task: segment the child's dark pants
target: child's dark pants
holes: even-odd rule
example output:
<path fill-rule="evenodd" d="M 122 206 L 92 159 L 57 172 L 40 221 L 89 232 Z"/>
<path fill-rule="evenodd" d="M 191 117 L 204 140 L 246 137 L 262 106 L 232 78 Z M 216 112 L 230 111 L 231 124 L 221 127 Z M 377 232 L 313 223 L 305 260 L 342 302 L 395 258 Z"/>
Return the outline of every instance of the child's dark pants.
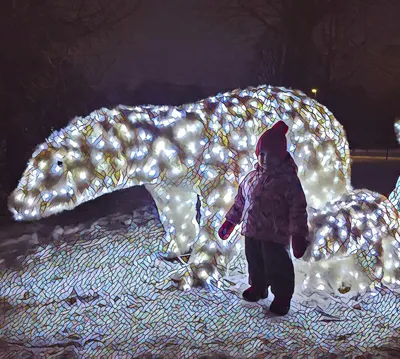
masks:
<path fill-rule="evenodd" d="M 288 252 L 283 244 L 255 239 L 247 237 L 245 239 L 245 252 L 249 271 L 250 283 L 255 289 L 261 293 L 270 287 L 273 294 L 278 298 L 291 298 L 293 294 L 295 285 L 294 280 L 294 269 L 293 264 Z"/>

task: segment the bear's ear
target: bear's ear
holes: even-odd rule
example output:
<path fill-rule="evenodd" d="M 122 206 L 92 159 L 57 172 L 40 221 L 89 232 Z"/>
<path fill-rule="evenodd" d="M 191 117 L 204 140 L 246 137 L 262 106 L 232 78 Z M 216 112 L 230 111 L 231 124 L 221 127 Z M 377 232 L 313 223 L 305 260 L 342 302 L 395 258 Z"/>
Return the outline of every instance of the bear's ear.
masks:
<path fill-rule="evenodd" d="M 40 153 L 39 150 L 37 154 L 33 159 L 35 164 L 41 161 L 46 160 L 51 158 L 53 154 L 53 150 L 50 148 L 45 148 L 41 150 L 40 149 Z"/>
<path fill-rule="evenodd" d="M 280 131 L 284 134 L 286 135 L 286 132 L 287 134 L 289 128 L 288 127 L 283 121 L 280 121 L 276 123 L 272 128 L 272 129 Z"/>

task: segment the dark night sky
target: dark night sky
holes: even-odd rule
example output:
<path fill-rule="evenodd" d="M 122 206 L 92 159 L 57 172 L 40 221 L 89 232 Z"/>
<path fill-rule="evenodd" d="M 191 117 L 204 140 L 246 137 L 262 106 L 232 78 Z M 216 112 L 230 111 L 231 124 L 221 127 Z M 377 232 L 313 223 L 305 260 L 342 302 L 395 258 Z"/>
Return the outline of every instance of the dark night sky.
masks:
<path fill-rule="evenodd" d="M 252 60 L 255 55 L 253 48 L 254 41 L 262 32 L 260 25 L 253 20 L 240 18 L 228 22 L 221 20 L 224 13 L 218 13 L 213 0 L 146 0 L 138 12 L 126 21 L 114 32 L 110 41 L 116 45 L 114 51 L 102 57 L 101 61 L 116 61 L 104 76 L 101 86 L 108 86 L 127 81 L 134 87 L 143 81 L 152 81 L 199 85 L 212 88 L 232 88 L 250 85 L 249 75 L 252 71 Z M 368 51 L 374 54 L 375 63 L 371 63 L 369 71 L 354 77 L 351 83 L 363 85 L 370 93 L 391 91 L 400 80 L 384 69 L 376 67 L 376 62 L 383 60 L 395 66 L 400 62 L 400 51 L 388 51 L 385 55 L 381 55 L 387 45 L 400 45 L 396 11 L 388 7 L 378 5 L 369 13 L 368 24 Z M 218 0 L 218 4 L 221 8 L 229 0 Z"/>
<path fill-rule="evenodd" d="M 167 2 L 160 0 L 145 1 L 139 12 L 126 22 L 118 35 L 122 44 L 116 53 L 109 55 L 109 60 L 114 56 L 117 60 L 105 77 L 102 84 L 107 86 L 111 83 L 123 81 L 129 78 L 133 87 L 145 80 L 186 84 L 195 84 L 205 86 L 234 88 L 244 83 L 250 62 L 254 55 L 251 43 L 245 41 L 244 38 L 257 36 L 260 32 L 260 27 L 248 20 L 242 20 L 228 23 L 221 21 L 219 16 L 212 9 L 215 2 L 211 0 L 194 1 L 171 0 Z M 219 0 L 219 6 L 224 2 Z"/>

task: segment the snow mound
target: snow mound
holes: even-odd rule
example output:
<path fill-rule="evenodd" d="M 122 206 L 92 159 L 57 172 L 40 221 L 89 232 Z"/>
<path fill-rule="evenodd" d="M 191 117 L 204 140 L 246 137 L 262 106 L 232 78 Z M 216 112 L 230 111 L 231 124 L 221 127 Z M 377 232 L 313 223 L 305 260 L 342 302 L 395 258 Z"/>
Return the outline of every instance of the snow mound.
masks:
<path fill-rule="evenodd" d="M 164 234 L 154 205 L 136 212 L 125 228 L 110 228 L 107 219 L 99 219 L 77 236 L 73 229 L 62 234 L 64 243 L 50 243 L 39 248 L 23 260 L 19 270 L 4 268 L 0 269 L 0 301 L 10 306 L 0 317 L 0 331 L 2 339 L 0 357 L 74 357 L 85 358 L 122 357 L 194 358 L 215 357 L 250 358 L 259 357 L 279 357 L 308 358 L 336 356 L 341 357 L 371 354 L 398 349 L 400 321 L 397 311 L 400 302 L 399 295 L 383 287 L 373 292 L 365 293 L 356 298 L 332 297 L 326 301 L 327 290 L 311 294 L 295 292 L 290 313 L 284 318 L 273 317 L 267 309 L 271 302 L 272 296 L 257 303 L 247 303 L 241 300 L 241 289 L 247 287 L 245 273 L 235 279 L 236 285 L 227 284 L 227 290 L 219 289 L 211 284 L 206 288 L 194 288 L 189 292 L 177 291 L 168 278 L 170 273 L 179 269 L 180 263 L 164 261 L 157 254 L 162 251 Z M 121 216 L 119 223 L 125 221 L 125 216 Z"/>

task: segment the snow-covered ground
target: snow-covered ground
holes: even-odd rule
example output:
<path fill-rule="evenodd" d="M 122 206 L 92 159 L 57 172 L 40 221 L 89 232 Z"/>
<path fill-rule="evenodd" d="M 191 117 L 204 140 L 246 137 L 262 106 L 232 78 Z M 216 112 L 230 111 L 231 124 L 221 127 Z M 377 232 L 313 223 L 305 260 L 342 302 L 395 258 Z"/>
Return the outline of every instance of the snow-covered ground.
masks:
<path fill-rule="evenodd" d="M 365 357 L 398 357 L 400 345 L 400 295 L 382 287 L 360 296 L 349 294 L 333 297 L 321 292 L 308 297 L 297 288 L 290 313 L 284 317 L 274 317 L 267 311 L 273 295 L 258 303 L 246 303 L 241 298 L 241 292 L 248 286 L 245 265 L 243 276 L 220 281 L 220 288 L 212 283 L 206 288 L 195 288 L 185 292 L 178 291 L 169 277 L 171 273 L 182 268 L 182 263 L 163 260 L 164 236 L 154 205 L 147 205 L 131 217 L 125 215 L 99 220 L 76 233 L 72 230 L 61 239 L 44 244 L 26 245 L 33 248 L 30 254 L 20 257 L 18 266 L 3 265 L 0 271 L 0 297 L 2 305 L 0 320 L 0 358 L 44 357 L 115 358 L 145 357 L 150 358 L 235 358 L 302 357 L 306 358 Z"/>

